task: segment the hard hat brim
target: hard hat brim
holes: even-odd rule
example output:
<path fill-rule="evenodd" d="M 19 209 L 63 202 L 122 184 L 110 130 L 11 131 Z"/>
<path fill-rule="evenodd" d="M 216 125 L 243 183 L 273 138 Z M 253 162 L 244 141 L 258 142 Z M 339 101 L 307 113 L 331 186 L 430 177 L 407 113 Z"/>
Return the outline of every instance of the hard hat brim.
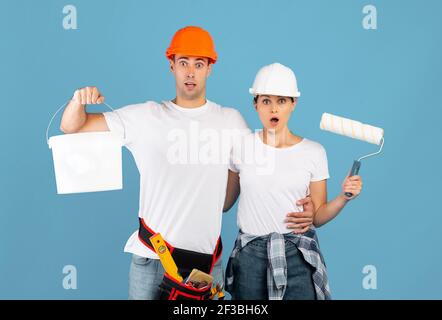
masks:
<path fill-rule="evenodd" d="M 297 98 L 300 97 L 301 93 L 299 91 L 295 93 L 271 92 L 254 92 L 256 91 L 252 88 L 249 88 L 249 93 L 255 96 L 258 95 L 271 95 L 280 96 Z"/>
<path fill-rule="evenodd" d="M 208 58 L 212 64 L 215 64 L 217 60 L 217 56 L 216 55 L 212 55 L 204 52 L 193 52 L 187 51 L 181 50 L 183 51 L 177 50 L 175 51 L 170 51 L 166 52 L 166 55 L 167 59 L 171 60 L 173 56 L 178 54 L 181 55 L 193 57 L 197 57 Z"/>

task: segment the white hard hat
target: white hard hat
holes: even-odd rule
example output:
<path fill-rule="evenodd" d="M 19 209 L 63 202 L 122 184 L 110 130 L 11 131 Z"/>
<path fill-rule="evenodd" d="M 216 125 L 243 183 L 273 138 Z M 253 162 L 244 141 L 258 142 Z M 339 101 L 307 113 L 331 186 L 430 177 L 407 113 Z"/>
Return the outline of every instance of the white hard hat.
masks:
<path fill-rule="evenodd" d="M 280 96 L 293 97 L 299 97 L 300 93 L 298 90 L 296 77 L 293 71 L 289 68 L 279 63 L 275 63 L 262 67 L 258 72 L 253 83 L 253 87 L 249 89 L 249 92 L 254 95 L 263 95 L 263 94 Z"/>

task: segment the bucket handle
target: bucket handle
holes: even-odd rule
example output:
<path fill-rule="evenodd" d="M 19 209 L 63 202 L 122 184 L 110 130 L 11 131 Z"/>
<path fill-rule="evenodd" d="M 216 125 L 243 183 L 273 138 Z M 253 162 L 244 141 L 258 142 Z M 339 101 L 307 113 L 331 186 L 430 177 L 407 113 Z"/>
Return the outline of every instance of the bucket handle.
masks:
<path fill-rule="evenodd" d="M 55 112 L 50 121 L 47 128 L 46 133 L 46 141 L 49 145 L 49 136 L 48 138 L 49 129 L 51 125 L 53 120 L 60 110 L 66 106 L 68 102 L 66 102 Z M 127 139 L 126 138 L 126 130 L 123 122 L 119 114 L 110 106 L 107 103 L 103 102 L 102 104 L 106 105 L 107 107 L 116 113 L 122 124 L 123 128 L 123 140 Z"/>

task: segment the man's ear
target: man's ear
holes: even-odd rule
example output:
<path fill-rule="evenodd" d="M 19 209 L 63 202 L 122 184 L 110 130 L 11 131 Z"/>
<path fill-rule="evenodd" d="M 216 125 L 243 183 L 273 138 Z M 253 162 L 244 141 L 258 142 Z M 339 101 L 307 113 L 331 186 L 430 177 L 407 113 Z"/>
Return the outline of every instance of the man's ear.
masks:
<path fill-rule="evenodd" d="M 213 65 L 209 60 L 208 66 L 208 70 L 206 79 L 207 78 L 211 75 L 212 69 L 212 65 Z"/>
<path fill-rule="evenodd" d="M 170 59 L 169 58 L 170 66 L 170 70 L 172 74 L 174 71 L 174 66 L 175 66 L 174 62 L 174 58 Z"/>

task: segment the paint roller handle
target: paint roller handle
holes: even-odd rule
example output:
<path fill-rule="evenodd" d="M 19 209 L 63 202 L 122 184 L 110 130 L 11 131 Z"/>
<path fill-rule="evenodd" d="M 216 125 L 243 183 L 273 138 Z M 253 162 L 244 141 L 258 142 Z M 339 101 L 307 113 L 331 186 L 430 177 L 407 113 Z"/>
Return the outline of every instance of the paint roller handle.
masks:
<path fill-rule="evenodd" d="M 353 176 L 358 174 L 361 164 L 361 162 L 357 160 L 354 160 L 352 168 L 350 172 L 349 177 Z M 351 192 L 347 192 L 346 191 L 345 196 L 350 197 L 354 196 L 353 195 Z"/>

